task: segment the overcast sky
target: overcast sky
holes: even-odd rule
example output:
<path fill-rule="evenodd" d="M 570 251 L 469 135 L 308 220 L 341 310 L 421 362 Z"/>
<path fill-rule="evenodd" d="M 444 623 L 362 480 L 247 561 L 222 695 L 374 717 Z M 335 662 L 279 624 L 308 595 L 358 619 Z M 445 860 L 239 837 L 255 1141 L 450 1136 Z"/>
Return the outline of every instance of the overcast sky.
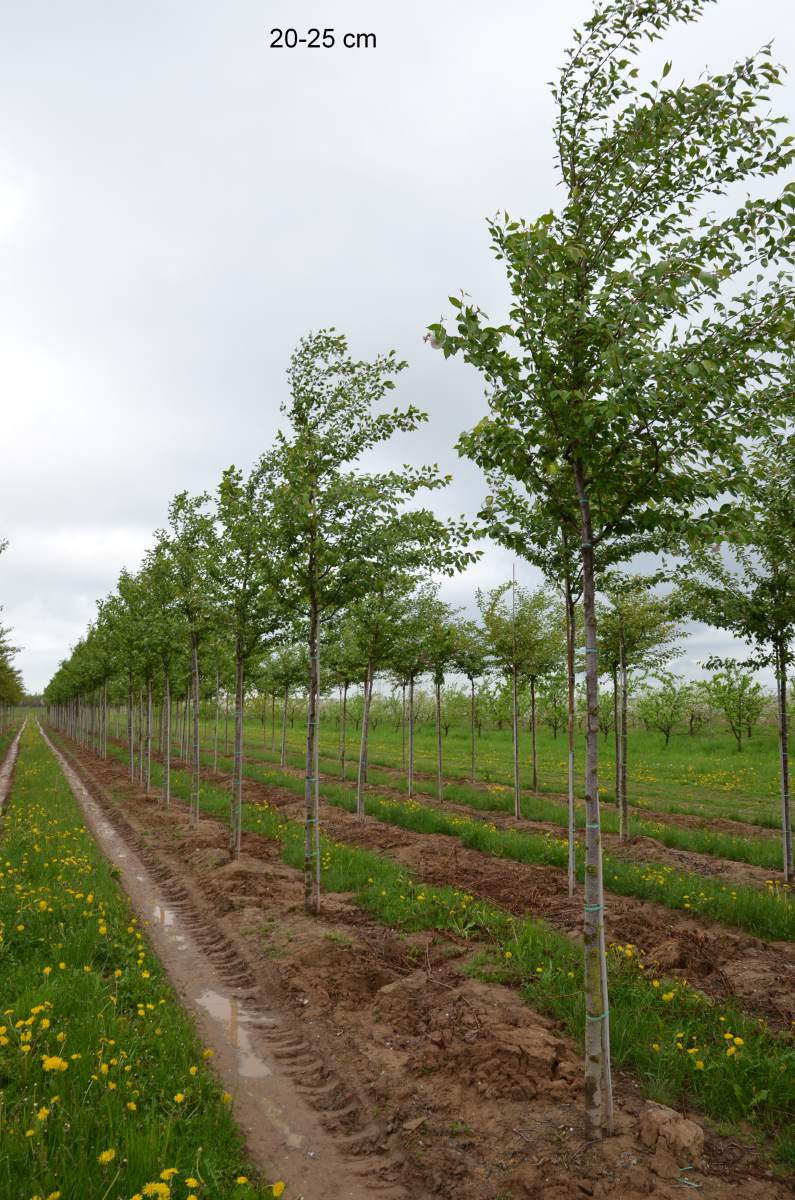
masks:
<path fill-rule="evenodd" d="M 394 448 L 394 457 L 436 460 L 456 476 L 438 509 L 473 514 L 483 490 L 479 473 L 456 456 L 452 444 L 486 409 L 476 372 L 430 351 L 421 341 L 424 327 L 446 311 L 446 297 L 464 287 L 495 317 L 504 311 L 505 293 L 498 266 L 490 257 L 484 218 L 499 209 L 532 217 L 555 204 L 549 85 L 575 26 L 591 11 L 587 0 L 503 0 L 491 6 L 477 0 L 289 1 L 219 0 L 0 0 L 0 405 L 0 533 L 12 543 L 0 560 L 0 602 L 23 650 L 19 660 L 29 690 L 40 690 L 92 617 L 96 598 L 112 589 L 122 565 L 135 568 L 175 491 L 212 489 L 225 465 L 247 466 L 266 448 L 278 423 L 288 355 L 304 331 L 335 324 L 362 357 L 393 346 L 411 365 L 400 381 L 400 397 L 430 412 L 423 434 Z M 788 0 L 719 0 L 698 25 L 679 30 L 645 54 L 649 69 L 673 56 L 673 78 L 723 66 L 771 39 L 782 62 L 795 66 L 795 25 Z M 509 556 L 495 549 L 446 591 L 459 602 L 510 575 Z M 271 27 L 334 27 L 338 44 L 333 50 L 270 49 Z M 692 674 L 694 660 L 733 645 L 719 633 L 695 630 L 679 668 Z M 376 49 L 344 49 L 338 41 L 348 31 L 376 33 Z M 776 107 L 793 115 L 791 84 L 776 92 Z M 519 564 L 519 580 L 535 583 L 533 572 Z"/>

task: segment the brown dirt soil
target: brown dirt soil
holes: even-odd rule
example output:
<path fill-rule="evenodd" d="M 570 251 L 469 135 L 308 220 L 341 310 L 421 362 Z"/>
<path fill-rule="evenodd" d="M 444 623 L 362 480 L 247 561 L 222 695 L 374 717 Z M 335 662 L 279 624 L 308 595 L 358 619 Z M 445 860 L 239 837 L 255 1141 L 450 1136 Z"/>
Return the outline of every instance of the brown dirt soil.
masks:
<path fill-rule="evenodd" d="M 201 930 L 209 954 L 237 973 L 245 1003 L 276 1015 L 293 1037 L 281 1043 L 281 1060 L 292 1071 L 296 1090 L 316 1112 L 339 1154 L 347 1155 L 357 1179 L 407 1199 L 439 1197 L 461 1200 L 579 1200 L 583 1197 L 674 1200 L 688 1181 L 710 1200 L 784 1200 L 794 1192 L 787 1182 L 775 1180 L 749 1147 L 708 1133 L 704 1145 L 701 1126 L 644 1101 L 629 1077 L 617 1078 L 617 1136 L 592 1144 L 583 1134 L 580 1055 L 557 1023 L 534 1012 L 512 989 L 467 979 L 459 969 L 471 952 L 466 942 L 430 934 L 405 937 L 372 921 L 345 896 L 325 896 L 322 917 L 309 919 L 303 912 L 301 875 L 281 863 L 278 846 L 261 836 L 244 832 L 241 859 L 231 863 L 226 852 L 227 830 L 221 823 L 203 818 L 197 831 L 189 831 L 186 807 L 176 802 L 167 812 L 129 785 L 122 765 L 104 761 L 59 739 L 107 820 L 176 901 L 192 929 Z M 435 838 L 429 854 L 450 865 L 452 848 Z M 346 832 L 336 810 L 329 814 L 332 836 Z M 304 1190 L 304 1200 L 320 1200 L 325 1191 Z M 393 833 L 367 824 L 368 836 Z"/>
<path fill-rule="evenodd" d="M 611 894 L 605 922 L 609 941 L 638 946 L 649 966 L 655 964 L 669 976 L 685 978 L 694 986 L 717 998 L 733 998 L 777 1027 L 788 1029 L 795 1018 L 795 943 L 771 942 L 652 902 Z M 322 804 L 323 829 L 330 837 L 383 852 L 403 863 L 425 882 L 461 887 L 518 915 L 537 915 L 578 940 L 582 935 L 581 900 L 569 900 L 565 874 L 559 868 L 530 865 L 493 857 L 463 847 L 455 837 L 427 835 L 381 823 L 371 818 L 360 824 L 346 810 Z M 302 819 L 303 805 L 291 791 L 245 779 L 244 799 L 253 802 L 265 800 L 287 816 Z M 230 776 L 219 771 L 209 777 L 220 786 L 229 786 Z M 638 859 L 648 862 L 646 839 L 638 839 Z"/>

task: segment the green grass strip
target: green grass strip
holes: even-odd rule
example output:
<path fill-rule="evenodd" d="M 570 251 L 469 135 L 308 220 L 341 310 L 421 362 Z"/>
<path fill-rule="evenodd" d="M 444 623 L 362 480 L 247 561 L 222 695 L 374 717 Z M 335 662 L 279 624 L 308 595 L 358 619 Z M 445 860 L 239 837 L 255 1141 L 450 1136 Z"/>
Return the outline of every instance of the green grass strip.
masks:
<path fill-rule="evenodd" d="M 205 1062 L 201 1045 L 111 870 L 85 827 L 60 767 L 31 723 L 25 731 L 3 826 L 0 884 L 0 976 L 3 985 L 0 1024 L 0 1114 L 1 1123 L 0 1196 L 4 1200 L 79 1200 L 139 1196 L 184 1199 L 190 1195 L 251 1200 L 273 1194 L 270 1187 L 234 1181 L 252 1174 L 229 1104 Z"/>
<path fill-rule="evenodd" d="M 770 1032 L 764 1020 L 754 1018 L 729 1002 L 718 1004 L 681 980 L 667 981 L 647 973 L 636 946 L 613 946 L 610 955 L 611 1026 L 614 1064 L 633 1070 L 649 1097 L 681 1108 L 687 1101 L 717 1121 L 751 1124 L 760 1134 L 774 1139 L 777 1159 L 795 1168 L 795 1038 Z M 322 890 L 352 893 L 357 903 L 378 920 L 407 932 L 434 929 L 485 940 L 489 946 L 473 968 L 480 976 L 519 985 L 529 1005 L 562 1021 L 568 1033 L 581 1043 L 584 1025 L 582 951 L 544 922 L 530 918 L 517 919 L 497 907 L 451 887 L 425 886 L 390 858 L 322 838 Z M 246 804 L 243 813 L 243 828 L 281 842 L 283 861 L 299 870 L 303 866 L 304 825 L 287 819 L 266 804 Z M 202 783 L 201 806 L 206 815 L 228 822 L 229 793 L 216 786 Z M 187 800 L 191 781 L 184 771 L 172 770 L 174 794 Z M 158 783 L 162 774 L 152 766 Z"/>

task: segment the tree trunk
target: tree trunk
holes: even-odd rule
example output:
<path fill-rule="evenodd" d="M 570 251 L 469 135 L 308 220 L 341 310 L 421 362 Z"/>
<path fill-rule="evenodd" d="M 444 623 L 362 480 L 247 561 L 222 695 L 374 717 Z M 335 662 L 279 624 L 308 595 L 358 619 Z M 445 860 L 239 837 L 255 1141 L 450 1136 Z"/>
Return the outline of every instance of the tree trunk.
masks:
<path fill-rule="evenodd" d="M 141 686 L 139 690 L 138 713 L 138 756 L 139 760 L 138 769 L 138 776 L 139 784 L 143 786 L 145 775 L 145 732 L 144 709 L 144 690 Z"/>
<path fill-rule="evenodd" d="M 127 733 L 129 756 L 129 772 L 130 780 L 134 781 L 135 776 L 134 743 L 133 720 L 133 695 L 132 682 L 130 681 L 128 688 L 127 723 Z"/>
<path fill-rule="evenodd" d="M 220 668 L 216 667 L 215 699 L 214 733 L 213 748 L 213 771 L 217 773 L 219 737 L 220 713 Z"/>
<path fill-rule="evenodd" d="M 170 776 L 171 768 L 171 702 L 170 679 L 168 667 L 164 667 L 164 715 L 163 719 L 164 729 L 163 795 L 164 806 L 169 807 L 171 796 Z"/>
<path fill-rule="evenodd" d="M 360 750 L 357 777 L 356 812 L 356 818 L 363 821 L 365 814 L 364 792 L 365 770 L 367 755 L 373 671 L 372 661 L 368 661 L 364 685 L 364 702 L 361 729 Z"/>
<path fill-rule="evenodd" d="M 405 770 L 406 762 L 406 683 L 402 682 L 401 705 L 401 767 Z"/>
<path fill-rule="evenodd" d="M 625 841 L 629 838 L 630 830 L 627 781 L 628 717 L 628 675 L 625 650 L 622 636 L 621 642 L 620 687 L 621 750 L 620 757 L 620 840 Z"/>
<path fill-rule="evenodd" d="M 536 703 L 535 678 L 531 677 L 530 681 L 531 701 L 531 732 L 532 754 L 533 769 L 532 770 L 532 785 L 533 791 L 537 792 L 539 785 L 537 765 L 537 726 Z"/>
<path fill-rule="evenodd" d="M 229 713 L 229 697 L 228 690 L 225 696 L 224 715 L 224 757 L 228 757 L 228 735 Z"/>
<path fill-rule="evenodd" d="M 611 673 L 613 688 L 614 744 L 615 803 L 620 811 L 621 799 L 620 790 L 621 768 L 620 710 L 618 673 L 615 668 Z"/>
<path fill-rule="evenodd" d="M 286 765 L 286 749 L 287 727 L 289 688 L 285 688 L 283 706 L 280 753 L 280 765 L 283 769 Z"/>
<path fill-rule="evenodd" d="M 519 770 L 519 732 L 518 709 L 518 686 L 516 661 L 512 665 L 512 740 L 513 764 L 514 794 L 514 815 L 517 820 L 521 818 L 520 777 Z"/>
<path fill-rule="evenodd" d="M 193 743 L 190 802 L 191 814 L 191 823 L 196 829 L 199 823 L 200 801 L 200 745 L 199 722 L 200 688 L 198 649 L 198 637 L 194 634 L 192 638 L 192 675 L 193 707 Z"/>
<path fill-rule="evenodd" d="M 347 700 L 349 685 L 347 679 L 343 686 L 342 692 L 341 715 L 340 742 L 340 776 L 342 781 L 345 782 L 346 769 L 347 747 L 346 739 L 347 737 Z"/>
<path fill-rule="evenodd" d="M 581 467 L 578 463 L 576 481 L 582 516 L 582 552 L 587 714 L 585 792 L 586 816 L 586 855 L 584 895 L 584 983 L 586 1016 L 585 1039 L 585 1082 L 586 1136 L 592 1139 L 612 1130 L 613 1116 L 606 961 L 604 930 L 604 903 L 599 799 L 598 794 L 598 674 L 594 560 L 590 511 Z"/>
<path fill-rule="evenodd" d="M 316 745 L 317 733 L 317 707 L 319 688 L 319 664 L 318 660 L 319 638 L 319 614 L 316 600 L 313 594 L 310 601 L 308 642 L 309 660 L 309 682 L 305 771 L 305 843 L 304 868 L 305 908 L 316 915 L 320 912 L 320 898 L 316 865 L 316 833 L 318 817 L 315 783 Z M 285 696 L 285 726 L 286 730 L 287 690 Z"/>
<path fill-rule="evenodd" d="M 442 748 L 441 723 L 441 681 L 435 681 L 435 714 L 437 761 L 437 797 L 440 804 L 443 800 Z"/>
<path fill-rule="evenodd" d="M 782 808 L 783 862 L 784 881 L 790 883 L 795 877 L 795 870 L 793 866 L 793 836 L 790 803 L 788 752 L 787 674 L 787 645 L 780 643 L 776 648 L 776 660 L 780 770 L 781 803 Z"/>
<path fill-rule="evenodd" d="M 409 678 L 408 691 L 409 700 L 408 723 L 409 757 L 408 755 L 408 799 L 413 798 L 414 792 L 414 681 L 414 676 L 412 673 Z"/>
<path fill-rule="evenodd" d="M 241 850 L 242 829 L 243 723 L 244 693 L 244 661 L 239 641 L 236 645 L 235 666 L 235 717 L 233 783 L 230 810 L 230 853 L 233 858 L 238 858 Z"/>
<path fill-rule="evenodd" d="M 145 779 L 145 793 L 149 796 L 151 785 L 151 763 L 152 741 L 153 697 L 153 687 L 151 675 L 147 680 L 146 725 L 146 756 Z"/>
<path fill-rule="evenodd" d="M 272 756 L 275 752 L 275 717 L 276 695 L 274 691 L 271 695 L 271 731 L 270 752 Z"/>
<path fill-rule="evenodd" d="M 473 785 L 475 784 L 476 774 L 476 700 L 475 683 L 474 678 L 470 678 L 471 692 L 470 719 L 471 755 L 471 767 L 470 778 Z"/>
<path fill-rule="evenodd" d="M 575 719 L 575 607 L 570 582 L 567 577 L 565 584 L 566 639 L 567 659 L 567 734 L 568 744 L 567 769 L 568 831 L 568 888 L 570 897 L 574 895 L 576 878 L 576 815 L 574 789 Z"/>

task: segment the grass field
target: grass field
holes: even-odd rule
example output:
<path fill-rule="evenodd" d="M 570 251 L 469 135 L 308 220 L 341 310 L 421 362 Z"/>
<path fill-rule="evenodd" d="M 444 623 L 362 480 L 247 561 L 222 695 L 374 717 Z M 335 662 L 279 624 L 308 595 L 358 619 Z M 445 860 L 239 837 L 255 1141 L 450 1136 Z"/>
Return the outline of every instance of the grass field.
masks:
<path fill-rule="evenodd" d="M 775 829 L 780 827 L 777 737 L 774 728 L 759 727 L 738 753 L 732 734 L 717 727 L 691 735 L 675 732 L 666 748 L 662 735 L 635 727 L 630 731 L 628 761 L 630 802 L 635 808 L 740 820 Z M 477 780 L 486 783 L 512 787 L 510 731 L 486 730 L 477 743 Z M 566 743 L 562 734 L 555 739 L 545 726 L 538 730 L 539 783 L 541 792 L 564 793 L 566 789 Z M 370 767 L 401 768 L 402 759 L 401 731 L 380 721 L 368 739 Z M 451 781 L 468 780 L 470 767 L 469 730 L 453 726 L 443 739 L 444 773 Z M 418 726 L 415 735 L 416 771 L 436 774 L 435 735 L 432 726 Z M 615 795 L 613 736 L 600 738 L 600 790 L 602 799 L 609 802 Z M 320 747 L 330 771 L 339 754 L 339 732 L 333 715 L 324 720 L 321 709 Z M 248 753 L 270 752 L 271 726 L 248 717 L 245 732 Z M 288 731 L 288 754 L 290 763 L 300 767 L 305 747 L 305 726 L 299 717 Z M 520 767 L 522 787 L 529 788 L 531 780 L 530 736 L 525 731 L 520 734 Z M 354 778 L 360 738 L 351 724 L 346 740 L 349 775 Z M 581 782 L 584 763 L 584 740 L 578 735 L 576 753 L 576 779 Z M 203 721 L 203 740 L 208 746 L 212 738 L 212 719 Z M 224 742 L 223 715 L 220 724 L 220 745 Z M 231 750 L 232 724 L 230 719 L 227 738 Z M 276 750 L 280 731 L 277 719 Z"/>
<path fill-rule="evenodd" d="M 25 731 L 2 829 L 3 870 L 0 874 L 0 969 L 3 999 L 0 1033 L 0 1119 L 2 1123 L 1 1200 L 71 1200 L 229 1198 L 243 1199 L 273 1195 L 271 1186 L 255 1185 L 226 1096 L 210 1071 L 200 1044 L 113 875 L 86 829 L 58 763 L 30 722 Z"/>

